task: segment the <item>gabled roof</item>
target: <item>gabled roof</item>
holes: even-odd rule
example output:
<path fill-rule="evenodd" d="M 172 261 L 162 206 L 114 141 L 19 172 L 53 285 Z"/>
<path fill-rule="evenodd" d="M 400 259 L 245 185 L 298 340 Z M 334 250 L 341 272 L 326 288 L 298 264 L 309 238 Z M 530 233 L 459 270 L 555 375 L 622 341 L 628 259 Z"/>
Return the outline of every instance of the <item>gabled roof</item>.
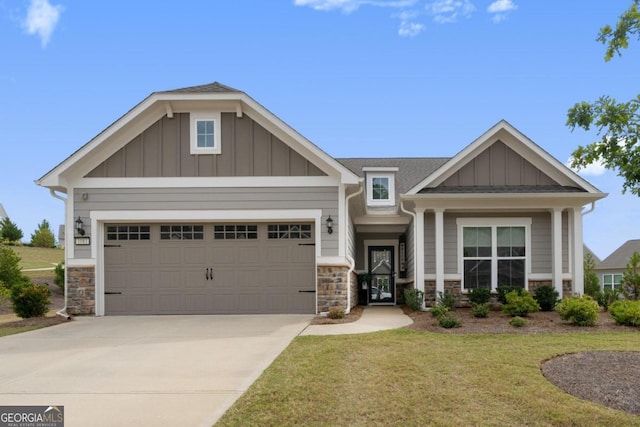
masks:
<path fill-rule="evenodd" d="M 1 203 L 0 206 L 0 219 L 6 218 L 7 216 L 7 214 L 2 205 Z"/>
<path fill-rule="evenodd" d="M 39 179 L 36 184 L 60 191 L 66 191 L 66 178 L 80 172 L 82 176 L 125 145 L 142 131 L 165 115 L 170 116 L 176 109 L 185 111 L 204 102 L 223 103 L 234 110 L 239 115 L 246 111 L 255 115 L 254 120 L 259 120 L 263 126 L 268 126 L 270 131 L 277 133 L 278 137 L 304 157 L 315 159 L 314 163 L 330 175 L 339 176 L 344 184 L 358 184 L 359 178 L 349 170 L 245 93 L 217 82 L 208 84 L 164 91 L 154 92 L 122 116 L 91 140 Z M 85 161 L 87 165 L 79 167 Z"/>
<path fill-rule="evenodd" d="M 624 269 L 630 258 L 634 252 L 640 252 L 640 239 L 633 240 L 628 240 L 600 263 L 597 267 L 599 269 Z"/>
<path fill-rule="evenodd" d="M 506 121 L 501 120 L 451 159 L 431 175 L 427 176 L 406 192 L 410 195 L 423 194 L 431 192 L 439 192 L 436 187 L 498 140 L 500 136 L 511 136 L 514 141 L 509 145 L 516 146 L 514 150 L 520 154 L 528 161 L 560 184 L 553 188 L 554 192 L 582 192 L 603 195 L 600 191 L 552 156 Z M 522 191 L 526 194 L 534 191 L 530 188 L 511 188 L 508 192 Z M 457 192 L 474 192 L 472 188 L 458 190 Z M 536 192 L 544 191 L 544 188 L 537 188 Z M 456 192 L 454 188 L 447 188 Z M 482 192 L 488 189 L 482 188 Z M 494 189 L 496 193 L 500 189 Z"/>
<path fill-rule="evenodd" d="M 600 259 L 586 244 L 583 244 L 583 255 L 585 256 L 588 254 L 590 254 L 594 260 L 595 268 L 599 268 L 600 265 L 602 261 Z"/>

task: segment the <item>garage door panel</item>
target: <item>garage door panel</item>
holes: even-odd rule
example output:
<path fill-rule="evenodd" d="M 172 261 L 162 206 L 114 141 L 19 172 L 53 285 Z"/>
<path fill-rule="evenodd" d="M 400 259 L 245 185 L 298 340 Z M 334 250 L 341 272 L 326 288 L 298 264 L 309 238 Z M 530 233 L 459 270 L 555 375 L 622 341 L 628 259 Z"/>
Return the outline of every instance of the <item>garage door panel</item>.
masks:
<path fill-rule="evenodd" d="M 183 248 L 179 247 L 161 247 L 158 249 L 159 255 L 159 260 L 161 264 L 166 265 L 181 265 L 184 263 L 183 254 Z"/>
<path fill-rule="evenodd" d="M 160 312 L 170 314 L 175 314 L 184 312 L 185 308 L 184 300 L 185 300 L 184 294 L 180 293 L 168 293 L 164 294 L 160 294 L 157 296 L 158 300 L 158 308 Z"/>
<path fill-rule="evenodd" d="M 127 295 L 123 295 L 126 299 L 126 308 L 127 312 L 135 314 L 151 314 L 154 312 L 153 308 L 153 303 L 154 297 L 148 295 L 131 294 Z"/>
<path fill-rule="evenodd" d="M 157 285 L 157 288 L 164 289 L 177 289 L 181 288 L 182 284 L 182 280 L 183 272 L 169 269 L 165 267 L 159 271 L 155 278 L 155 281 Z"/>
<path fill-rule="evenodd" d="M 185 247 L 182 257 L 183 263 L 188 265 L 191 264 L 204 265 L 206 261 L 205 260 L 206 255 L 205 250 L 203 246 L 196 247 Z"/>

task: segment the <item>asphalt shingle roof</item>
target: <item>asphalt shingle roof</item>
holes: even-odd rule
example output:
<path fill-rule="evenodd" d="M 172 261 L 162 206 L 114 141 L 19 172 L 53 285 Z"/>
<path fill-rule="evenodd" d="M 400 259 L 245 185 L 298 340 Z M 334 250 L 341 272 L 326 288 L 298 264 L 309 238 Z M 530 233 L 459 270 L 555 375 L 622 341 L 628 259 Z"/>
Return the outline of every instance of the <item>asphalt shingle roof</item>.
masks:
<path fill-rule="evenodd" d="M 640 252 L 640 239 L 633 240 L 629 240 L 626 242 L 607 257 L 597 266 L 600 269 L 621 269 L 625 268 L 628 261 L 634 252 Z"/>
<path fill-rule="evenodd" d="M 239 93 L 243 92 L 238 90 L 222 84 L 218 82 L 213 82 L 213 83 L 176 89 L 164 91 L 156 92 L 157 93 L 166 93 L 164 94 L 173 93 L 223 93 L 234 92 Z"/>

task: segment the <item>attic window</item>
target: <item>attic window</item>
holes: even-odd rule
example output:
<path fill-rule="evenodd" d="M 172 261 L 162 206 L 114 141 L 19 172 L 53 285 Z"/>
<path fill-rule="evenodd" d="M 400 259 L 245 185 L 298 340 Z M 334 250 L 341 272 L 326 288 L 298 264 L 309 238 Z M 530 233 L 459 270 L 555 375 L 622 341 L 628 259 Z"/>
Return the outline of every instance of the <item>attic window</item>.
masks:
<path fill-rule="evenodd" d="M 364 168 L 367 178 L 367 204 L 370 206 L 391 206 L 395 205 L 395 172 L 398 168 Z"/>
<path fill-rule="evenodd" d="M 220 130 L 221 120 L 221 116 L 220 112 L 199 112 L 195 113 L 191 113 L 190 128 L 190 141 L 191 154 L 221 154 L 221 134 Z"/>

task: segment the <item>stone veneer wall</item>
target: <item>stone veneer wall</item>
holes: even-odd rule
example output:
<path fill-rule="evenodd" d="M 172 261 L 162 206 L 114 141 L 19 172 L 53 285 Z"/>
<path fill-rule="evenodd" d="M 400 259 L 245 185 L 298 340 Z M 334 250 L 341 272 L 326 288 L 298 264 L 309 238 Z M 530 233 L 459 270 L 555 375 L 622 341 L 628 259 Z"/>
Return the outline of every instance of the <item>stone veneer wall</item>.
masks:
<path fill-rule="evenodd" d="M 354 269 L 351 274 L 351 290 L 350 288 L 351 296 L 351 308 L 358 304 L 358 297 L 359 299 L 358 290 L 358 278 L 357 274 Z"/>
<path fill-rule="evenodd" d="M 77 315 L 95 314 L 95 267 L 66 267 L 67 293 L 67 313 Z"/>
<path fill-rule="evenodd" d="M 352 280 L 352 288 L 348 290 L 348 274 L 349 268 L 346 266 L 317 266 L 317 309 L 318 313 L 328 312 L 333 308 L 347 309 L 347 297 L 349 292 L 353 295 L 355 282 L 356 296 L 355 301 L 352 295 L 352 303 L 357 303 L 357 280 Z"/>

